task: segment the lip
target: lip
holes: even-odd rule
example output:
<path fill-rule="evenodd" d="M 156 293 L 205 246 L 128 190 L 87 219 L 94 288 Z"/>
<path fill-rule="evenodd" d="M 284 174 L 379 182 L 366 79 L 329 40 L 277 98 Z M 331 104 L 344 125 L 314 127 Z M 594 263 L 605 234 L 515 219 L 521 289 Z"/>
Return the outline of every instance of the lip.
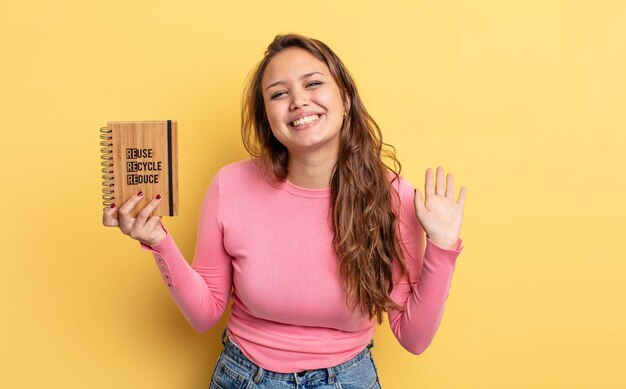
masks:
<path fill-rule="evenodd" d="M 293 129 L 296 130 L 302 130 L 307 129 L 314 126 L 323 118 L 323 114 L 318 112 L 304 112 L 295 116 L 288 122 L 288 126 Z M 299 119 L 303 117 L 309 116 L 311 115 L 318 115 L 319 117 L 316 121 L 302 125 L 304 126 L 295 127 L 291 125 L 292 122 Z"/>
<path fill-rule="evenodd" d="M 320 112 L 308 111 L 304 112 L 301 112 L 295 116 L 291 118 L 292 119 L 288 121 L 287 124 L 291 125 L 291 123 L 295 120 L 301 119 L 302 118 L 306 116 L 313 115 L 318 115 L 322 116 L 322 113 Z"/>

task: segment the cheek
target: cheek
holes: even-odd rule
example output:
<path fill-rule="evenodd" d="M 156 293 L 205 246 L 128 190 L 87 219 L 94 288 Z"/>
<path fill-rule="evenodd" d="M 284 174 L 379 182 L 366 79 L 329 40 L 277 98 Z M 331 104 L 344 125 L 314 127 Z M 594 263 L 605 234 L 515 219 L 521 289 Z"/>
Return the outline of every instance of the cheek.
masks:
<path fill-rule="evenodd" d="M 271 104 L 269 105 L 265 104 L 265 112 L 269 122 L 273 126 L 275 122 L 277 122 L 279 119 L 280 114 L 279 111 L 276 106 Z"/>
<path fill-rule="evenodd" d="M 340 95 L 337 90 L 332 92 L 321 94 L 318 99 L 318 100 L 327 110 L 332 112 L 341 114 L 343 109 L 343 103 Z"/>
<path fill-rule="evenodd" d="M 275 100 L 267 100 L 265 106 L 266 112 L 272 112 L 272 115 L 275 116 L 282 114 L 289 110 L 289 104 L 288 99 L 284 98 L 279 98 Z"/>
<path fill-rule="evenodd" d="M 284 124 L 284 114 L 280 108 L 277 104 L 271 104 L 265 107 L 266 116 L 270 126 L 271 131 L 277 139 L 282 140 L 281 131 L 282 127 Z"/>

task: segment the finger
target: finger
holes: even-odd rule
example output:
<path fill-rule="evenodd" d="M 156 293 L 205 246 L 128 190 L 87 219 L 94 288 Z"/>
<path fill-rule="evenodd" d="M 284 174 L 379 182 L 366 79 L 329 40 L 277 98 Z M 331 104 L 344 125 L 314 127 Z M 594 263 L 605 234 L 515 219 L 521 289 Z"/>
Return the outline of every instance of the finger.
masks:
<path fill-rule="evenodd" d="M 459 197 L 457 203 L 462 206 L 464 206 L 466 197 L 467 189 L 463 186 L 462 188 L 461 186 Z"/>
<path fill-rule="evenodd" d="M 117 218 L 117 209 L 113 203 L 113 208 L 109 207 L 104 209 L 102 221 L 103 221 L 103 225 L 109 227 L 115 227 L 119 226 L 119 221 Z"/>
<path fill-rule="evenodd" d="M 124 234 L 129 234 L 132 229 L 134 225 L 135 219 L 130 213 L 143 198 L 143 192 L 141 191 L 127 199 L 123 205 L 119 208 L 118 212 L 118 216 L 120 228 Z"/>
<path fill-rule="evenodd" d="M 430 196 L 435 194 L 433 178 L 433 172 L 431 168 L 428 168 L 426 172 L 425 185 L 425 194 L 427 199 Z"/>
<path fill-rule="evenodd" d="M 138 193 L 130 197 L 119 209 L 118 214 L 120 215 L 120 219 L 122 219 L 128 217 L 130 213 L 135 207 L 143 198 L 143 193 L 144 192 L 140 191 Z"/>
<path fill-rule="evenodd" d="M 444 174 L 443 167 L 439 166 L 436 173 L 437 174 L 436 185 L 436 195 L 441 196 L 445 195 L 444 194 Z"/>
<path fill-rule="evenodd" d="M 156 225 L 160 223 L 162 218 L 162 216 L 154 216 L 150 217 L 146 223 L 145 222 L 144 229 L 147 231 L 153 231 L 156 227 Z"/>
<path fill-rule="evenodd" d="M 414 193 L 415 191 L 414 202 L 416 210 L 417 213 L 421 213 L 426 210 L 425 209 L 425 208 L 422 196 L 420 191 L 416 188 L 415 187 Z"/>
<path fill-rule="evenodd" d="M 144 229 L 147 222 L 147 220 L 159 204 L 161 199 L 159 195 L 158 198 L 154 198 L 140 211 L 135 220 L 133 228 L 134 232 L 140 231 Z"/>
<path fill-rule="evenodd" d="M 454 198 L 454 190 L 453 175 L 450 173 L 449 172 L 447 176 L 446 193 L 446 197 L 449 198 L 453 200 Z"/>

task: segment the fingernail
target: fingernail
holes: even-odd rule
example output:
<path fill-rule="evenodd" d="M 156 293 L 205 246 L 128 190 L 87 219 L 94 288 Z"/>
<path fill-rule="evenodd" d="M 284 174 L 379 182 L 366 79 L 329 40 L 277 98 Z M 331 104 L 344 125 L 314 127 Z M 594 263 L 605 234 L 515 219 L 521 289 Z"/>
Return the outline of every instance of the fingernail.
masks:
<path fill-rule="evenodd" d="M 110 206 L 111 209 L 115 208 L 116 206 L 113 202 Z"/>
<path fill-rule="evenodd" d="M 157 194 L 156 199 L 160 199 L 161 198 L 160 194 Z"/>
<path fill-rule="evenodd" d="M 143 196 L 143 192 L 141 191 L 137 193 L 137 196 Z"/>

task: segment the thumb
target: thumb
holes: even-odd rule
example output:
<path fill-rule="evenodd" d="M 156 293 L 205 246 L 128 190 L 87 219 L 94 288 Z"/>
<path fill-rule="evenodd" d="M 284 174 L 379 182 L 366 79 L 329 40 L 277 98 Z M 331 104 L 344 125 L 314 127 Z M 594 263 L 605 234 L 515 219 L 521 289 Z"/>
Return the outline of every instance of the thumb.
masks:
<path fill-rule="evenodd" d="M 416 187 L 414 190 L 415 194 L 414 201 L 416 210 L 418 214 L 422 213 L 426 211 L 421 193 Z"/>

